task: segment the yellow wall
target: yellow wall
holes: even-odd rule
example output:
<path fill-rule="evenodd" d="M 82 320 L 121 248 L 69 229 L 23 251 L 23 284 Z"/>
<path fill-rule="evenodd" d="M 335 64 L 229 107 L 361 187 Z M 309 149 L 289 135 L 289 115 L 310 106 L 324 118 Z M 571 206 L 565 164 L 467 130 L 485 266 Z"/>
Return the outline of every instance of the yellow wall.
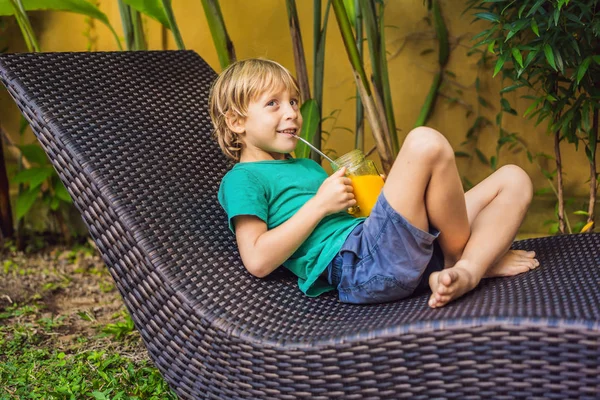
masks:
<path fill-rule="evenodd" d="M 393 26 L 386 30 L 388 51 L 395 56 L 388 62 L 397 125 L 401 141 L 413 126 L 437 69 L 437 51 L 422 56 L 422 50 L 429 48 L 437 49 L 432 29 L 425 20 L 427 13 L 422 0 L 387 1 L 386 14 L 386 25 Z M 239 59 L 258 56 L 272 58 L 294 71 L 294 63 L 284 0 L 220 0 L 224 18 Z M 482 112 L 493 122 L 498 109 L 499 98 L 497 94 L 502 86 L 500 74 L 492 80 L 490 70 L 478 71 L 477 56 L 467 57 L 471 37 L 482 29 L 482 24 L 471 24 L 472 17 L 468 14 L 462 15 L 465 6 L 460 1 L 446 0 L 441 2 L 443 12 L 453 44 L 448 69 L 456 74 L 455 81 L 464 87 L 463 101 L 478 109 L 474 82 L 478 72 L 485 97 L 494 105 L 494 110 Z M 336 126 L 354 129 L 354 86 L 349 65 L 334 16 L 331 11 L 327 41 L 324 101 L 324 114 L 341 109 Z M 88 28 L 84 16 L 55 12 L 33 13 L 32 19 L 38 28 L 38 34 L 42 51 L 85 51 L 89 40 L 82 33 Z M 216 71 L 220 69 L 200 0 L 179 0 L 174 3 L 175 13 L 186 47 L 199 53 Z M 465 109 L 458 105 L 450 105 L 440 96 L 433 115 L 428 124 L 444 133 L 456 149 L 475 153 L 461 145 L 468 130 L 476 116 L 466 117 Z M 504 127 L 510 132 L 518 132 L 526 141 L 532 151 L 553 154 L 553 139 L 547 135 L 545 124 L 535 128 L 530 120 L 505 114 Z M 563 153 L 567 190 L 572 195 L 587 196 L 588 165 L 582 149 L 577 155 L 571 146 L 563 145 Z M 298 0 L 297 4 L 309 70 L 312 75 L 312 1 Z M 515 163 L 523 167 L 533 179 L 536 190 L 548 185 L 537 165 L 528 162 L 524 153 L 512 155 L 505 150 L 501 154 L 499 165 Z M 474 158 L 458 160 L 460 169 L 473 183 L 477 183 L 490 173 L 490 169 Z M 16 132 L 18 125 L 15 109 L 3 93 L 0 97 L 0 116 L 3 126 L 11 132 Z M 353 136 L 345 130 L 336 130 L 324 147 L 335 149 L 340 155 L 353 147 Z M 95 21 L 96 50 L 117 50 L 115 40 L 103 23 Z M 479 147 L 489 157 L 495 153 L 498 127 L 492 126 L 482 132 Z M 118 34 L 123 36 L 116 0 L 100 0 L 100 7 L 107 15 Z M 161 30 L 157 22 L 146 20 L 151 49 L 161 49 Z M 511 93 L 506 97 L 522 116 L 529 100 L 519 98 L 523 93 Z M 175 43 L 168 34 L 168 49 L 175 49 Z M 366 149 L 373 147 L 373 140 L 368 136 Z M 453 86 L 446 85 L 442 90 L 448 94 Z M 324 123 L 324 129 L 331 129 L 332 121 Z M 545 164 L 546 169 L 554 169 L 551 164 Z"/>

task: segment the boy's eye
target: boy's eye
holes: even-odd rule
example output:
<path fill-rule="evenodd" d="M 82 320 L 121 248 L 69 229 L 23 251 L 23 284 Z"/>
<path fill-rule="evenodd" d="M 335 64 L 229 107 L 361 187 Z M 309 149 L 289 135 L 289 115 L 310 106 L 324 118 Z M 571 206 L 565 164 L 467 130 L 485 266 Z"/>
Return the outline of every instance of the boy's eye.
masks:
<path fill-rule="evenodd" d="M 272 106 L 276 105 L 276 101 L 274 100 L 272 100 L 268 102 L 267 105 L 268 106 Z"/>
<path fill-rule="evenodd" d="M 293 99 L 290 101 L 290 105 L 291 104 L 295 106 L 297 106 L 299 103 L 297 99 Z"/>

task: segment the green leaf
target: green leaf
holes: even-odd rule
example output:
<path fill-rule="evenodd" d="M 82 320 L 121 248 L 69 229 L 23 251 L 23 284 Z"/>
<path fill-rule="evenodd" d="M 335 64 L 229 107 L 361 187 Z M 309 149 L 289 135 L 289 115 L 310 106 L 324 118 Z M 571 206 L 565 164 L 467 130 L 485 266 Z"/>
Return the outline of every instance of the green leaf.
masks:
<path fill-rule="evenodd" d="M 127 4 L 136 10 L 152 18 L 161 23 L 164 27 L 171 28 L 165 11 L 160 0 L 123 0 L 123 2 Z"/>
<path fill-rule="evenodd" d="M 453 154 L 455 154 L 455 157 L 465 158 L 469 158 L 472 156 L 468 153 L 460 151 L 457 151 Z"/>
<path fill-rule="evenodd" d="M 516 84 L 504 88 L 499 92 L 501 93 L 505 93 L 513 91 L 521 87 L 526 86 L 523 84 Z"/>
<path fill-rule="evenodd" d="M 482 19 L 497 23 L 501 22 L 500 21 L 500 19 L 498 15 L 488 12 L 484 12 L 482 13 L 475 13 L 474 16 L 480 19 Z"/>
<path fill-rule="evenodd" d="M 584 76 L 588 69 L 592 60 L 591 61 L 591 57 L 587 57 L 578 68 L 577 71 L 577 84 L 579 85 Z"/>
<path fill-rule="evenodd" d="M 54 189 L 55 196 L 61 200 L 68 203 L 72 203 L 73 202 L 71 197 L 61 180 L 57 180 Z"/>
<path fill-rule="evenodd" d="M 544 52 L 547 60 L 550 65 L 553 69 L 557 71 L 558 70 L 556 66 L 554 57 L 554 53 L 551 46 L 549 44 L 545 44 L 544 47 Z"/>
<path fill-rule="evenodd" d="M 536 12 L 541 6 L 543 4 L 547 1 L 545 0 L 538 0 L 532 7 L 526 16 L 527 17 L 528 17 Z"/>
<path fill-rule="evenodd" d="M 487 158 L 480 150 L 476 148 L 475 150 L 476 154 L 481 162 L 484 164 L 489 166 L 490 164 L 490 163 Z"/>
<path fill-rule="evenodd" d="M 52 211 L 57 211 L 60 205 L 60 200 L 56 197 L 52 197 L 50 201 L 50 207 Z"/>
<path fill-rule="evenodd" d="M 517 115 L 517 111 L 510 106 L 510 104 L 507 99 L 503 98 L 501 98 L 501 104 L 503 111 L 507 112 L 513 115 Z"/>
<path fill-rule="evenodd" d="M 586 216 L 586 218 L 589 214 L 588 212 L 581 210 L 577 210 L 572 213 L 575 215 L 579 215 Z"/>
<path fill-rule="evenodd" d="M 496 170 L 497 164 L 497 158 L 496 156 L 492 156 L 490 159 L 490 165 L 493 170 Z"/>
<path fill-rule="evenodd" d="M 108 27 L 117 41 L 119 48 L 121 48 L 121 44 L 107 16 L 97 7 L 90 2 L 85 0 L 22 0 L 23 7 L 26 11 L 45 10 L 66 11 L 81 14 L 100 21 Z M 0 16 L 5 15 L 13 15 L 13 10 L 9 0 L 0 0 Z"/>
<path fill-rule="evenodd" d="M 314 137 L 318 128 L 320 119 L 317 102 L 313 99 L 310 99 L 303 103 L 300 110 L 304 121 L 300 135 L 303 138 L 312 143 Z M 311 150 L 310 147 L 303 142 L 299 140 L 295 150 L 295 154 L 297 158 L 306 158 L 310 157 Z"/>
<path fill-rule="evenodd" d="M 543 188 L 536 190 L 534 194 L 537 195 L 542 195 L 550 193 L 554 192 L 553 191 L 553 189 L 549 187 L 545 187 L 547 188 Z"/>
<path fill-rule="evenodd" d="M 356 19 L 356 13 L 355 4 L 354 0 L 343 0 L 343 4 L 346 11 L 346 13 L 351 24 L 354 24 Z"/>
<path fill-rule="evenodd" d="M 37 187 L 32 190 L 24 191 L 19 194 L 16 201 L 16 217 L 17 221 L 24 217 L 31 208 L 35 202 L 40 192 L 40 188 Z"/>
<path fill-rule="evenodd" d="M 26 159 L 31 162 L 42 166 L 49 164 L 48 158 L 43 150 L 39 145 L 32 144 L 28 145 L 17 146 L 20 150 L 25 158 Z"/>
<path fill-rule="evenodd" d="M 37 187 L 54 173 L 54 169 L 51 167 L 34 167 L 29 169 L 23 170 L 14 176 L 11 181 L 16 184 L 21 183 L 28 183 L 31 189 Z"/>
<path fill-rule="evenodd" d="M 109 400 L 109 398 L 102 392 L 95 391 L 91 393 L 93 397 L 97 400 Z"/>
<path fill-rule="evenodd" d="M 493 77 L 495 77 L 497 74 L 502 68 L 508 56 L 508 53 L 503 53 L 498 59 L 496 65 L 494 69 Z"/>
<path fill-rule="evenodd" d="M 520 50 L 517 48 L 512 48 L 512 54 L 514 59 L 519 65 L 522 69 L 524 67 L 523 62 L 522 56 Z"/>
<path fill-rule="evenodd" d="M 539 29 L 537 23 L 535 19 L 532 19 L 531 22 L 531 28 L 534 33 L 539 37 L 540 36 L 539 31 Z"/>

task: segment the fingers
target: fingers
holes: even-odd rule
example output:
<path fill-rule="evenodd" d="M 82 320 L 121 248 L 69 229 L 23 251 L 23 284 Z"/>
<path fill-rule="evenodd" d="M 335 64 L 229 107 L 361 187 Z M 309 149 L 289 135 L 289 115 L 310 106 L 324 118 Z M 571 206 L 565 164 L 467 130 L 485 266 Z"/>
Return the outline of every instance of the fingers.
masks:
<path fill-rule="evenodd" d="M 346 167 L 342 167 L 336 171 L 331 175 L 333 176 L 344 176 L 346 172 Z"/>

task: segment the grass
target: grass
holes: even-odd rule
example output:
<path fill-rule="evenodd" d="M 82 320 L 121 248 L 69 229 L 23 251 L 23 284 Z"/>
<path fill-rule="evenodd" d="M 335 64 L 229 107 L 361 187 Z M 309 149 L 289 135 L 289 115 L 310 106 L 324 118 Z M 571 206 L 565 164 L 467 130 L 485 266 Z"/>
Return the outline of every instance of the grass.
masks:
<path fill-rule="evenodd" d="M 72 249 L 53 248 L 30 254 L 19 253 L 9 249 L 0 254 L 0 363 L 0 399 L 177 399 L 149 359 L 147 352 L 100 258 L 89 244 Z"/>

